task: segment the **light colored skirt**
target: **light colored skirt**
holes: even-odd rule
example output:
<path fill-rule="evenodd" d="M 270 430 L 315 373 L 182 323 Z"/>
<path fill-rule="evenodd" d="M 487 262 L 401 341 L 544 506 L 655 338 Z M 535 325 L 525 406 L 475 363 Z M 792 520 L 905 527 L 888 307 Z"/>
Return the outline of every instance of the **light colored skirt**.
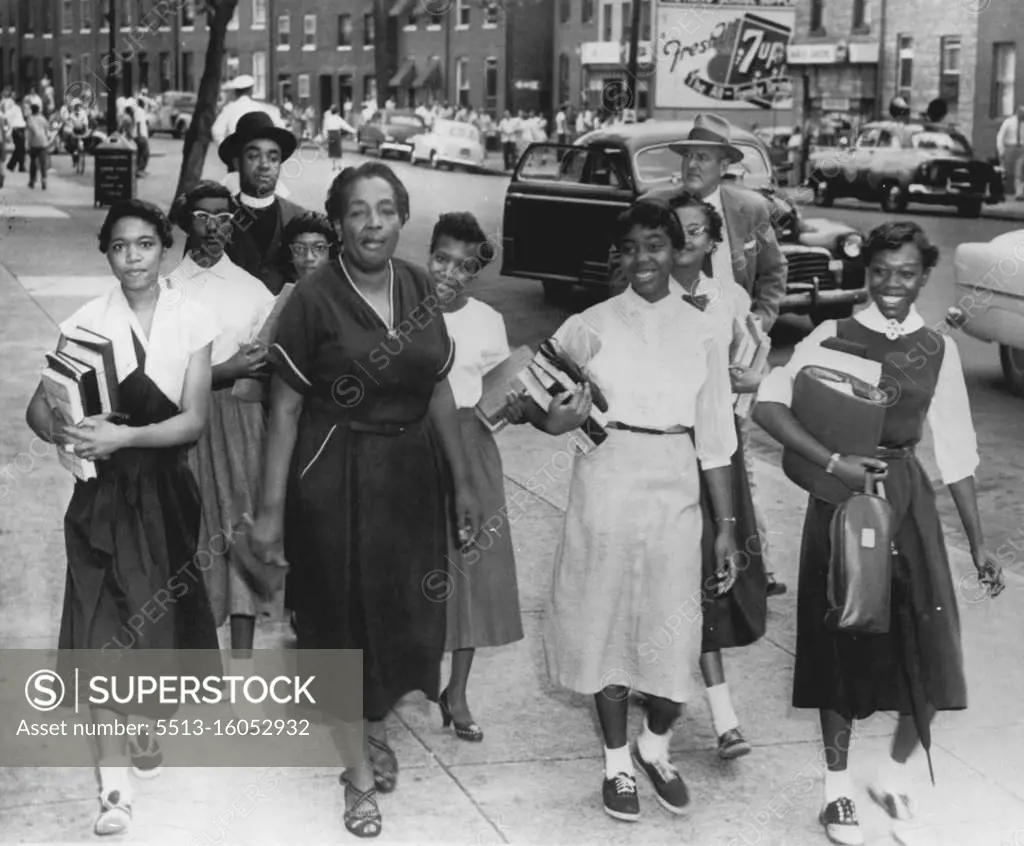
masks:
<path fill-rule="evenodd" d="M 504 475 L 499 451 L 493 436 L 480 421 L 471 407 L 458 412 L 461 435 L 475 487 L 485 518 L 485 526 L 474 544 L 462 554 L 450 530 L 448 572 L 451 591 L 447 603 L 446 651 L 465 648 L 492 647 L 509 644 L 523 638 L 514 554 L 509 523 L 503 516 L 505 512 Z"/>
<path fill-rule="evenodd" d="M 197 562 L 204 575 L 216 624 L 222 625 L 229 615 L 258 616 L 265 610 L 252 588 L 248 573 L 259 566 L 258 562 L 246 562 L 243 556 L 252 555 L 247 544 L 232 543 L 232 538 L 244 530 L 243 514 L 254 516 L 260 479 L 265 424 L 261 404 L 238 401 L 232 395 L 229 387 L 211 393 L 208 425 L 198 442 L 189 452 L 189 463 L 199 485 L 202 507 L 202 520 L 198 544 Z"/>
<path fill-rule="evenodd" d="M 593 694 L 613 684 L 683 703 L 700 690 L 698 665 L 702 641 L 701 586 L 701 552 L 702 520 L 698 466 L 691 438 L 687 435 L 652 435 L 612 430 L 607 440 L 588 455 L 575 458 L 562 540 L 556 557 L 551 602 L 545 625 L 545 646 L 549 675 L 554 682 L 578 693 Z"/>

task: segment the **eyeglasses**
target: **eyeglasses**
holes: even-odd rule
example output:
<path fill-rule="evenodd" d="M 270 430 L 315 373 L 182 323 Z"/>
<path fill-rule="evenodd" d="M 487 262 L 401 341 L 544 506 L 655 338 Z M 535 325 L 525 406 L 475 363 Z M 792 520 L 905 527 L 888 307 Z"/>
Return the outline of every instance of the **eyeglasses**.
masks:
<path fill-rule="evenodd" d="M 687 237 L 698 238 L 702 236 L 707 232 L 707 228 L 705 225 L 697 224 L 691 224 L 682 228 Z"/>
<path fill-rule="evenodd" d="M 310 244 L 296 243 L 289 247 L 294 258 L 301 258 L 305 256 L 310 256 L 321 257 L 327 254 L 329 249 L 329 244 L 322 242 Z"/>
<path fill-rule="evenodd" d="M 215 214 L 200 210 L 192 211 L 192 218 L 194 222 L 209 226 L 212 224 L 221 225 L 226 225 L 232 222 L 234 213 L 226 212 Z"/>

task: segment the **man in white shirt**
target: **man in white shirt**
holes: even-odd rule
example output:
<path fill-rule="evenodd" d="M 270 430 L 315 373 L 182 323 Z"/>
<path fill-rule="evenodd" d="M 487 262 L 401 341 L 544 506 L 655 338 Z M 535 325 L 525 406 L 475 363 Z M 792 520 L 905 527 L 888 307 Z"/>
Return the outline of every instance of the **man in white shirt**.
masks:
<path fill-rule="evenodd" d="M 555 133 L 559 144 L 569 144 L 569 128 L 565 105 L 562 105 L 556 115 L 555 120 Z"/>
<path fill-rule="evenodd" d="M 515 141 L 516 125 L 516 120 L 507 109 L 505 111 L 498 125 L 503 156 L 503 164 L 505 170 L 513 170 L 516 165 L 516 145 Z"/>
<path fill-rule="evenodd" d="M 26 144 L 25 140 L 26 130 L 26 122 L 23 108 L 11 96 L 5 99 L 5 113 L 10 129 L 13 148 L 12 154 L 7 164 L 7 171 L 12 172 L 17 171 L 21 173 L 25 172 Z"/>
<path fill-rule="evenodd" d="M 136 123 L 135 121 L 136 133 L 135 141 L 137 146 L 137 176 L 143 177 L 147 175 L 146 170 L 150 156 L 149 133 L 149 113 L 144 99 L 140 96 L 136 101 L 137 105 L 135 109 Z"/>
<path fill-rule="evenodd" d="M 1005 120 L 998 131 L 996 138 L 996 145 L 1000 160 L 1008 183 L 1012 175 L 1014 200 L 1024 199 L 1024 105 L 1018 107 L 1016 113 Z M 1006 184 L 1006 193 L 1009 194 L 1010 185 Z"/>
<path fill-rule="evenodd" d="M 250 75 L 244 73 L 222 86 L 224 90 L 233 92 L 234 98 L 222 108 L 213 125 L 211 132 L 213 142 L 218 145 L 235 131 L 238 121 L 244 114 L 255 111 L 263 111 L 271 116 L 276 126 L 285 127 L 285 123 L 278 108 L 269 103 L 253 99 L 252 95 L 256 80 Z"/>

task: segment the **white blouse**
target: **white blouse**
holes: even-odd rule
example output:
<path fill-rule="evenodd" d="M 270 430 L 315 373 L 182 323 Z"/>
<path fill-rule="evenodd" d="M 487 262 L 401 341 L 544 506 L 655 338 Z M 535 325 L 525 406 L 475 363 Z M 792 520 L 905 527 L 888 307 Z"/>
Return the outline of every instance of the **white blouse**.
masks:
<path fill-rule="evenodd" d="M 948 335 L 944 335 L 945 349 L 933 397 L 925 420 L 933 434 L 935 458 L 943 483 L 948 485 L 973 475 L 979 463 L 976 436 L 957 343 Z M 788 406 L 792 403 L 793 382 L 800 369 L 814 361 L 814 351 L 825 339 L 836 337 L 836 321 L 829 320 L 822 323 L 794 348 L 793 355 L 785 366 L 774 368 L 761 384 L 758 395 L 759 402 L 776 402 Z M 855 319 L 871 331 L 885 333 L 888 322 L 875 304 L 855 314 Z M 915 332 L 925 325 L 918 311 L 913 307 L 900 328 L 903 335 Z"/>
<path fill-rule="evenodd" d="M 737 321 L 744 326 L 753 305 L 750 296 L 739 284 L 731 281 L 724 282 L 701 273 L 694 294 L 708 296 L 708 301 L 704 314 L 714 320 L 719 329 L 727 339 L 727 343 L 731 342 L 734 332 L 734 325 Z"/>
<path fill-rule="evenodd" d="M 217 321 L 207 309 L 198 303 L 179 296 L 168 288 L 166 280 L 160 280 L 160 291 L 148 339 L 125 297 L 119 283 L 115 283 L 110 293 L 88 302 L 59 326 L 64 337 L 74 336 L 76 327 L 82 327 L 103 335 L 112 341 L 118 381 L 122 382 L 137 369 L 138 363 L 132 338 L 133 329 L 146 353 L 144 372 L 164 394 L 170 400 L 180 408 L 187 369 L 192 355 L 213 341 L 219 333 Z"/>
<path fill-rule="evenodd" d="M 673 279 L 668 296 L 655 303 L 648 302 L 631 289 L 568 319 L 553 336 L 602 389 L 609 403 L 608 420 L 639 427 L 663 430 L 676 425 L 694 427 L 697 456 L 705 469 L 728 466 L 737 446 L 726 348 L 717 335 L 717 329 L 700 312 L 682 299 L 684 289 Z"/>
<path fill-rule="evenodd" d="M 223 363 L 236 353 L 243 343 L 249 343 L 268 317 L 275 303 L 275 297 L 261 281 L 234 263 L 225 254 L 213 267 L 203 268 L 188 255 L 168 277 L 168 284 L 175 293 L 204 306 L 216 317 L 222 331 L 214 341 L 211 356 L 211 364 L 215 365 Z"/>
<path fill-rule="evenodd" d="M 488 305 L 470 297 L 466 304 L 457 311 L 443 314 L 448 332 L 455 345 L 455 358 L 448 378 L 458 408 L 472 408 L 481 400 L 483 376 L 510 355 L 505 325 L 501 314 Z"/>

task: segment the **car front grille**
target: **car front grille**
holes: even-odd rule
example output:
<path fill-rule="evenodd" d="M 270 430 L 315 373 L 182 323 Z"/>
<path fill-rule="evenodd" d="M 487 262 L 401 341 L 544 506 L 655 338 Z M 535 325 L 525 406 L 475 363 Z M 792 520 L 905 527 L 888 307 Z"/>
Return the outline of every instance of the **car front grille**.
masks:
<path fill-rule="evenodd" d="M 833 272 L 829 268 L 830 255 L 825 251 L 811 251 L 806 249 L 798 251 L 785 251 L 788 264 L 787 288 L 792 293 L 817 289 L 834 289 L 836 286 Z"/>

